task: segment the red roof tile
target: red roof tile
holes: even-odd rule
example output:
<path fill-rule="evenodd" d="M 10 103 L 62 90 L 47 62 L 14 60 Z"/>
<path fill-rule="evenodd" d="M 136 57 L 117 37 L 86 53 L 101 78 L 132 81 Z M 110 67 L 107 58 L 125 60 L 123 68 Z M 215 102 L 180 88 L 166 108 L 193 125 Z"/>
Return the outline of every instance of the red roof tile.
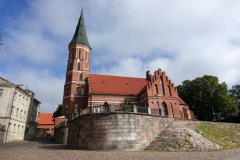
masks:
<path fill-rule="evenodd" d="M 52 115 L 53 117 L 53 113 L 40 113 L 38 119 L 38 124 L 40 125 L 49 124 L 53 124 L 55 123 L 51 120 L 53 120 Z"/>
<path fill-rule="evenodd" d="M 91 74 L 92 89 L 92 93 L 95 94 L 101 94 L 120 95 L 133 95 L 137 96 L 147 84 L 149 82 L 144 78 L 126 77 L 115 76 L 105 75 Z"/>

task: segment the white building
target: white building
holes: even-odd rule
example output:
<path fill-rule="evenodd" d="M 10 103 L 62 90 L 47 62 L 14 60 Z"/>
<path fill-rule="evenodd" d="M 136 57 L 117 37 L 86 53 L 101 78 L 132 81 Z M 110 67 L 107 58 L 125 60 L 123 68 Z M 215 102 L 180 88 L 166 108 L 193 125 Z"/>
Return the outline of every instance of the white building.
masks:
<path fill-rule="evenodd" d="M 32 109 L 32 107 L 34 99 L 34 93 L 32 92 L 26 91 L 20 86 L 14 84 L 0 77 L 0 126 L 2 126 L 0 130 L 0 143 L 5 143 L 15 141 L 20 141 L 24 139 L 26 131 L 28 116 L 30 115 L 27 113 L 31 112 L 31 115 L 36 112 L 35 117 L 35 123 L 37 118 L 39 109 L 39 104 L 35 112 L 30 111 L 28 111 Z M 34 124 L 33 126 L 34 126 L 38 126 Z M 35 128 L 36 131 L 36 127 Z"/>

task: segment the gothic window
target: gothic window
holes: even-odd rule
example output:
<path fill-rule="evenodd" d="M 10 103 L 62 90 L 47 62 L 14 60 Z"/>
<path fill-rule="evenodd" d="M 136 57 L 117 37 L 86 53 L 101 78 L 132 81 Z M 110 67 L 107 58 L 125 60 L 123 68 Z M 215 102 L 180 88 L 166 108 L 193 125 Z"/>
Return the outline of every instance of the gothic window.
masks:
<path fill-rule="evenodd" d="M 77 70 L 80 70 L 80 62 L 77 62 Z"/>
<path fill-rule="evenodd" d="M 83 81 L 82 80 L 83 76 L 82 78 L 82 73 L 80 73 L 79 76 L 79 81 Z"/>
<path fill-rule="evenodd" d="M 108 112 L 108 108 L 109 106 L 107 102 L 105 102 L 103 106 L 103 112 Z"/>
<path fill-rule="evenodd" d="M 69 75 L 68 80 L 70 83 L 71 79 L 71 75 Z"/>
<path fill-rule="evenodd" d="M 79 88 L 80 87 L 76 86 L 75 95 L 78 95 Z"/>
<path fill-rule="evenodd" d="M 158 88 L 157 84 L 155 84 L 156 94 L 159 94 Z"/>
<path fill-rule="evenodd" d="M 168 114 L 167 110 L 167 106 L 166 103 L 163 102 L 162 104 L 162 108 L 161 115 L 163 116 L 167 116 Z"/>
<path fill-rule="evenodd" d="M 74 112 L 77 113 L 78 113 L 78 104 L 75 104 L 74 107 Z"/>
<path fill-rule="evenodd" d="M 84 88 L 81 88 L 81 95 L 84 95 Z"/>

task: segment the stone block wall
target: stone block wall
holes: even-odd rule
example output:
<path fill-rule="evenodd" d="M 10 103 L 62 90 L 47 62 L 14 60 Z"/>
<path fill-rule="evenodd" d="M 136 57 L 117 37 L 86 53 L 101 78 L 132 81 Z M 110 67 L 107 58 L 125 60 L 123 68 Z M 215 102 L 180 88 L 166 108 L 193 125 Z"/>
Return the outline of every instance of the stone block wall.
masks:
<path fill-rule="evenodd" d="M 171 118 L 167 118 L 155 115 L 151 115 L 132 113 L 115 112 L 113 113 L 105 113 L 95 114 L 83 115 L 75 119 L 69 123 L 68 141 L 67 145 L 72 148 L 76 148 L 86 150 L 142 150 L 146 148 L 157 136 L 169 123 L 174 120 Z"/>

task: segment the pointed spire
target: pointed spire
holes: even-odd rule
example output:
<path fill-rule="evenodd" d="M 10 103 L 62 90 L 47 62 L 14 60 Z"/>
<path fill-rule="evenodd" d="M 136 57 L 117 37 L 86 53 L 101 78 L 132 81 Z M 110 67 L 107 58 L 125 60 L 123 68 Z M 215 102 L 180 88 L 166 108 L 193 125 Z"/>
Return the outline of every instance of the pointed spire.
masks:
<path fill-rule="evenodd" d="M 86 29 L 85 24 L 83 12 L 83 8 L 82 8 L 80 17 L 78 23 L 76 27 L 76 30 L 74 35 L 70 43 L 69 42 L 69 46 L 71 44 L 77 43 L 80 44 L 84 44 L 91 48 L 90 45 L 88 41 Z"/>

